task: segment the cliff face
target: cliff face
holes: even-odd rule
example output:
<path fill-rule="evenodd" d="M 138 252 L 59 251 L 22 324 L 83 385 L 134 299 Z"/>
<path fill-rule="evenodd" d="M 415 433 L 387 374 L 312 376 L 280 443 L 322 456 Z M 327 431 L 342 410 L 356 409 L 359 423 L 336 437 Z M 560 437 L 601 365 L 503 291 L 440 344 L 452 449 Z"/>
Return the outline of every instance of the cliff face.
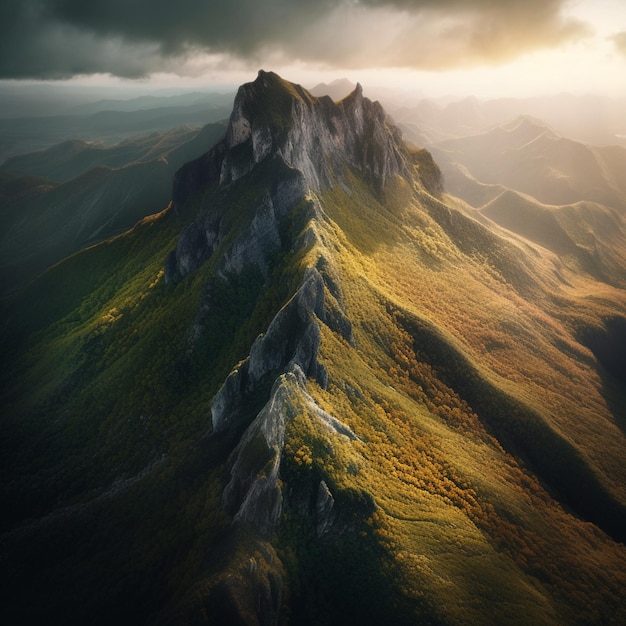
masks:
<path fill-rule="evenodd" d="M 224 194 L 246 175 L 261 167 L 265 171 L 266 181 L 275 181 L 260 200 L 247 230 L 225 254 L 224 271 L 238 270 L 248 261 L 256 262 L 267 275 L 266 255 L 279 247 L 279 223 L 297 202 L 310 193 L 341 184 L 347 167 L 364 177 L 374 190 L 381 191 L 394 176 L 411 177 L 416 156 L 408 152 L 398 129 L 389 122 L 381 105 L 364 97 L 360 85 L 346 98 L 336 103 L 327 97 L 315 98 L 300 86 L 285 81 L 273 73 L 260 71 L 256 80 L 239 87 L 226 135 L 208 154 L 186 165 L 177 172 L 173 188 L 173 210 L 187 214 L 201 212 L 182 234 L 177 246 L 166 262 L 166 280 L 175 283 L 207 260 L 227 235 L 224 228 L 224 195 L 218 195 L 209 206 L 201 198 L 210 190 L 220 190 Z M 438 167 L 432 165 L 424 182 L 435 193 L 441 190 Z M 424 154 L 418 157 L 424 163 Z"/>
<path fill-rule="evenodd" d="M 366 175 L 376 186 L 382 186 L 390 176 L 408 173 L 406 152 L 398 130 L 388 122 L 382 106 L 363 97 L 360 84 L 349 96 L 336 104 L 329 97 L 315 98 L 300 86 L 287 84 L 275 74 L 260 71 L 256 81 L 241 87 L 237 95 L 226 138 L 226 145 L 229 152 L 220 169 L 220 181 L 227 182 L 235 180 L 271 154 L 279 154 L 288 165 L 302 171 L 309 185 L 315 189 L 330 184 L 342 173 L 334 168 L 343 168 L 347 164 Z"/>

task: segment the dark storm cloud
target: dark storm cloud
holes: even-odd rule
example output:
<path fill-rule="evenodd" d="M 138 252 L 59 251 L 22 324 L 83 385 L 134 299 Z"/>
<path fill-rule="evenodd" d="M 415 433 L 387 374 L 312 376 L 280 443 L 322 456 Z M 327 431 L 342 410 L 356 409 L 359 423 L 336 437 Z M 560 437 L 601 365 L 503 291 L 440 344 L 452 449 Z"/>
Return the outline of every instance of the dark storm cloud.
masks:
<path fill-rule="evenodd" d="M 0 78 L 38 77 L 51 78 L 99 72 L 135 77 L 158 71 L 187 71 L 184 61 L 199 51 L 257 63 L 269 55 L 286 60 L 299 60 L 330 65 L 361 66 L 450 67 L 471 63 L 497 62 L 533 48 L 553 46 L 582 33 L 581 25 L 564 21 L 560 14 L 561 0 L 320 0 L 131 0 L 3 0 L 0 9 Z"/>

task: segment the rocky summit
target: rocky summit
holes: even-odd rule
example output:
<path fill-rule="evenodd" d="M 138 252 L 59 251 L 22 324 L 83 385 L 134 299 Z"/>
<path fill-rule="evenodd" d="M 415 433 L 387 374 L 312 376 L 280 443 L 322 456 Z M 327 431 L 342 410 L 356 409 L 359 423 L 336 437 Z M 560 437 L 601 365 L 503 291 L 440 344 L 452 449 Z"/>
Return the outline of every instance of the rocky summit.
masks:
<path fill-rule="evenodd" d="M 77 254 L 50 269 L 6 305 L 2 399 L 9 417 L 2 421 L 2 588 L 9 593 L 1 608 L 5 623 L 262 624 L 616 624 L 626 621 L 623 589 L 626 582 L 626 379 L 624 375 L 626 293 L 619 260 L 626 246 L 624 214 L 610 209 L 614 236 L 593 248 L 603 223 L 592 217 L 603 211 L 578 211 L 577 239 L 557 253 L 549 234 L 527 237 L 450 194 L 430 153 L 407 144 L 380 104 L 365 98 L 361 85 L 337 103 L 262 70 L 254 81 L 239 88 L 224 137 L 175 173 L 170 207 L 119 236 Z M 499 196 L 498 216 L 517 210 L 518 194 Z"/>

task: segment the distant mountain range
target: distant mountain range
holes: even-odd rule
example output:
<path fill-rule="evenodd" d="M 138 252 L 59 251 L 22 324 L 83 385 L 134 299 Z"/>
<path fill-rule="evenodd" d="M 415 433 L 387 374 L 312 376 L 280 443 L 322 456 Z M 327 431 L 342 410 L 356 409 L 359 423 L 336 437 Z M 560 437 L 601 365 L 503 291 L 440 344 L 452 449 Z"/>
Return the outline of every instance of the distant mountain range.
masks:
<path fill-rule="evenodd" d="M 0 295 L 14 290 L 54 263 L 86 246 L 120 233 L 148 215 L 162 211 L 169 203 L 173 174 L 182 164 L 204 152 L 226 131 L 223 124 L 209 124 L 199 131 L 186 128 L 134 138 L 110 147 L 78 141 L 68 141 L 41 152 L 13 158 L 0 166 L 0 196 L 2 200 L 0 247 Z"/>
<path fill-rule="evenodd" d="M 310 89 L 311 96 L 320 97 L 325 95 L 331 97 L 335 102 L 342 99 L 354 91 L 356 85 L 346 78 L 333 80 L 330 84 L 320 83 Z"/>
<path fill-rule="evenodd" d="M 626 210 L 626 146 L 590 146 L 559 136 L 540 121 L 526 116 L 521 116 L 508 122 L 483 131 L 433 144 L 431 149 L 444 170 L 449 192 L 459 195 L 474 205 L 481 202 L 481 190 L 475 198 L 463 189 L 472 187 L 472 179 L 487 185 L 501 185 L 529 194 L 541 202 L 558 205 L 585 200 L 601 203 L 622 211 Z"/>
<path fill-rule="evenodd" d="M 482 101 L 474 97 L 457 100 L 443 104 L 431 99 L 421 99 L 417 102 L 403 102 L 397 98 L 386 98 L 381 94 L 381 100 L 394 118 L 413 141 L 429 144 L 479 131 L 508 122 L 520 116 L 528 116 L 540 120 L 560 135 L 581 142 L 596 145 L 617 145 L 626 146 L 626 100 L 587 96 L 563 95 L 522 99 L 499 99 Z"/>
<path fill-rule="evenodd" d="M 180 109 L 199 108 L 205 111 L 210 111 L 217 108 L 226 107 L 229 113 L 234 97 L 234 92 L 227 91 L 223 92 L 195 92 L 164 96 L 146 95 L 125 99 L 104 99 L 82 104 L 76 105 L 71 108 L 71 113 L 78 115 L 89 115 L 103 111 L 132 112 L 159 109 Z"/>
<path fill-rule="evenodd" d="M 382 105 L 365 97 L 361 84 L 339 99 L 319 97 L 271 72 L 260 71 L 256 79 L 239 87 L 227 127 L 206 126 L 201 139 L 184 130 L 108 149 L 78 142 L 10 162 L 24 167 L 24 174 L 1 172 L 2 218 L 12 224 L 2 250 L 28 248 L 28 235 L 40 243 L 111 227 L 99 209 L 118 212 L 135 191 L 141 195 L 174 177 L 167 207 L 142 219 L 130 229 L 70 255 L 1 301 L 0 426 L 0 621 L 4 624 L 288 624 L 301 625 L 368 624 L 621 624 L 626 622 L 626 229 L 620 149 L 600 149 L 562 138 L 532 118 L 517 118 L 465 136 L 441 137 L 434 152 L 407 144 Z M 41 170 L 69 180 L 54 183 L 40 177 Z M 110 161 L 80 173 L 81 153 L 89 164 Z"/>
<path fill-rule="evenodd" d="M 173 98 L 174 102 L 170 102 L 170 98 L 152 98 L 144 97 L 129 101 L 99 101 L 52 116 L 39 116 L 0 118 L 0 162 L 12 157 L 46 149 L 56 144 L 70 140 L 105 142 L 110 145 L 143 133 L 162 132 L 185 125 L 199 128 L 208 123 L 222 121 L 228 118 L 232 107 L 232 94 L 206 94 L 204 99 L 195 94 L 185 97 Z M 136 106 L 147 106 L 138 110 Z"/>

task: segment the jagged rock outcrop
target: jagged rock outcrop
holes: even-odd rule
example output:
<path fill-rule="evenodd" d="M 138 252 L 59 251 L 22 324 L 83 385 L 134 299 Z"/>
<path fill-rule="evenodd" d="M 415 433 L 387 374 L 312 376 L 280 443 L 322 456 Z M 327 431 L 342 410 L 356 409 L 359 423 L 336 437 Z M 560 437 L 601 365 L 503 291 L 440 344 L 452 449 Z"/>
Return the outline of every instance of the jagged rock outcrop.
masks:
<path fill-rule="evenodd" d="M 223 502 L 226 509 L 233 514 L 235 522 L 248 522 L 254 524 L 264 538 L 270 536 L 278 521 L 282 510 L 282 495 L 278 480 L 279 469 L 285 434 L 285 420 L 293 414 L 298 385 L 305 376 L 294 367 L 296 373 L 290 372 L 279 377 L 274 385 L 269 401 L 244 434 L 234 453 L 235 458 L 231 471 L 231 478 L 223 493 Z"/>
<path fill-rule="evenodd" d="M 252 345 L 249 357 L 240 364 L 228 377 L 214 398 L 211 405 L 212 427 L 214 432 L 238 426 L 242 407 L 262 382 L 266 382 L 269 375 L 277 376 L 281 373 L 295 366 L 307 376 L 318 378 L 324 385 L 325 373 L 323 368 L 317 361 L 320 334 L 317 319 L 323 317 L 324 297 L 324 285 L 320 274 L 312 267 L 306 274 L 299 289 L 293 297 L 279 312 L 272 321 L 266 332 L 258 337 Z"/>
<path fill-rule="evenodd" d="M 287 422 L 303 411 L 308 412 L 322 428 L 332 431 L 335 435 L 352 440 L 358 439 L 352 430 L 335 417 L 320 408 L 305 390 L 306 376 L 297 364 L 291 363 L 286 373 L 280 375 L 275 381 L 268 401 L 243 434 L 234 452 L 229 481 L 223 493 L 222 501 L 226 510 L 232 514 L 234 523 L 248 523 L 255 527 L 262 537 L 269 538 L 277 526 L 282 512 L 283 496 L 279 480 L 279 473 L 284 445 Z M 325 482 L 321 480 L 315 501 L 314 513 L 318 537 L 328 532 L 334 520 L 334 498 Z"/>
<path fill-rule="evenodd" d="M 270 154 L 278 154 L 291 166 L 303 172 L 309 184 L 317 190 L 324 184 L 330 184 L 336 174 L 335 167 L 346 163 L 371 177 L 372 181 L 381 187 L 391 175 L 407 173 L 406 152 L 398 129 L 389 123 L 381 105 L 363 97 L 362 87 L 358 84 L 354 92 L 338 103 L 334 103 L 329 97 L 315 98 L 300 86 L 285 83 L 275 73 L 260 71 L 256 81 L 242 86 L 238 91 L 226 139 L 228 153 L 221 166 L 220 182 L 230 182 L 238 179 Z M 272 107 L 263 106 L 270 98 Z"/>
<path fill-rule="evenodd" d="M 227 242 L 220 251 L 217 272 L 223 276 L 232 273 L 239 274 L 246 264 L 256 266 L 267 279 L 271 255 L 284 245 L 282 232 L 286 229 L 285 223 L 294 206 L 305 201 L 307 187 L 305 179 L 301 172 L 287 166 L 279 156 L 274 156 L 265 164 L 271 175 L 264 179 L 262 190 L 251 206 L 244 189 L 241 195 L 235 189 L 229 193 L 216 193 L 206 204 L 202 204 L 202 210 L 183 231 L 175 249 L 170 252 L 165 263 L 165 278 L 168 283 L 177 282 L 198 268 L 212 256 L 226 238 Z M 234 238 L 232 231 L 233 214 L 244 210 L 250 216 Z M 303 210 L 303 220 L 307 212 Z M 310 216 L 313 209 L 309 206 Z"/>
<path fill-rule="evenodd" d="M 436 194 L 440 191 L 440 173 L 427 154 L 410 153 L 402 141 L 400 132 L 388 119 L 380 103 L 365 98 L 360 85 L 348 96 L 336 104 L 329 97 L 315 98 L 302 87 L 285 81 L 272 72 L 260 71 L 256 80 L 240 87 L 236 97 L 226 136 L 205 155 L 181 168 L 176 175 L 173 188 L 173 210 L 181 215 L 189 215 L 194 221 L 182 234 L 175 250 L 169 254 L 165 267 L 166 282 L 176 282 L 197 268 L 214 254 L 227 235 L 225 215 L 229 201 L 228 191 L 238 181 L 261 165 L 265 167 L 263 181 L 268 187 L 246 229 L 222 256 L 222 271 L 240 271 L 245 263 L 257 263 L 265 276 L 268 270 L 267 255 L 279 245 L 280 222 L 291 208 L 312 192 L 340 183 L 345 167 L 354 169 L 377 190 L 382 190 L 388 180 L 395 176 L 410 177 L 416 166 L 424 175 L 425 188 Z M 222 195 L 214 194 L 207 203 L 208 189 L 222 189 Z"/>
<path fill-rule="evenodd" d="M 319 484 L 315 510 L 316 524 L 316 531 L 318 536 L 322 536 L 330 530 L 334 520 L 334 507 L 335 501 L 329 488 L 325 481 L 321 480 Z"/>

